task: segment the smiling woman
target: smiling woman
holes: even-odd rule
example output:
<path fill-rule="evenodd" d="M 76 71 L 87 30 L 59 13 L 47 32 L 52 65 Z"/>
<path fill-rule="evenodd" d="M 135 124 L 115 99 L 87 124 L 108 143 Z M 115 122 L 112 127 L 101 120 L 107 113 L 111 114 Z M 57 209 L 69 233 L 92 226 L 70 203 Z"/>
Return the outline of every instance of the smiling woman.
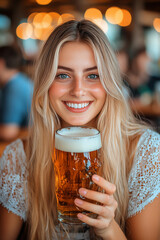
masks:
<path fill-rule="evenodd" d="M 50 100 L 55 111 L 62 119 L 61 123 L 62 127 L 67 126 L 75 125 L 79 126 L 80 125 L 96 127 L 96 117 L 101 110 L 105 102 L 106 92 L 101 84 L 95 59 L 94 54 L 92 48 L 85 43 L 81 42 L 71 42 L 64 44 L 60 51 L 58 65 L 57 73 L 52 85 L 49 90 L 49 94 Z"/>
<path fill-rule="evenodd" d="M 6 222 L 11 223 L 10 218 L 14 224 L 8 224 L 5 229 L 0 223 L 0 235 L 2 240 L 6 239 L 15 240 L 24 220 L 29 228 L 29 240 L 65 239 L 90 240 L 94 239 L 115 240 L 119 239 L 140 240 L 156 240 L 160 239 L 159 231 L 160 215 L 160 135 L 150 129 L 135 118 L 126 101 L 123 92 L 123 84 L 115 55 L 104 32 L 94 24 L 88 20 L 77 21 L 73 20 L 58 26 L 52 33 L 44 45 L 38 57 L 35 69 L 34 90 L 32 105 L 32 116 L 33 126 L 30 132 L 27 148 L 24 148 L 23 142 L 19 139 L 7 146 L 1 159 L 0 180 L 0 203 L 4 206 L 0 210 L 0 222 Z M 77 214 L 77 218 L 83 223 L 77 226 L 76 232 L 63 231 L 66 226 L 57 224 L 57 205 L 55 191 L 55 183 L 57 179 L 54 172 L 55 148 L 55 132 L 62 127 L 78 126 L 99 129 L 102 144 L 100 160 L 102 164 L 103 174 L 98 176 L 94 174 L 91 176 L 92 180 L 103 193 L 98 191 L 84 188 L 76 189 L 81 198 L 75 197 L 74 201 L 75 207 L 85 210 Z M 89 211 L 98 217 L 93 218 L 84 214 Z M 65 160 L 72 164 L 72 157 Z M 79 232 L 79 228 L 84 231 Z"/>

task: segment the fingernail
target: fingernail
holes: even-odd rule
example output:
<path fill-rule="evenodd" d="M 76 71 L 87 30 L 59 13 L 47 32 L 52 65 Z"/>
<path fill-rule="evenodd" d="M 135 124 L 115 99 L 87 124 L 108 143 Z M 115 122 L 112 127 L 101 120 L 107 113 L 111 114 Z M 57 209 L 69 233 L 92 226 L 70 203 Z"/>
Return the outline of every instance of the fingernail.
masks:
<path fill-rule="evenodd" d="M 95 175 L 94 174 L 92 178 L 94 179 L 92 180 L 99 181 L 100 177 L 99 179 L 99 176 Z"/>
<path fill-rule="evenodd" d="M 75 199 L 75 204 L 80 205 L 84 204 L 82 203 L 84 202 L 79 199 Z"/>
<path fill-rule="evenodd" d="M 87 190 L 86 190 L 82 188 L 81 189 L 80 187 L 79 192 L 81 195 L 86 195 L 87 194 Z"/>

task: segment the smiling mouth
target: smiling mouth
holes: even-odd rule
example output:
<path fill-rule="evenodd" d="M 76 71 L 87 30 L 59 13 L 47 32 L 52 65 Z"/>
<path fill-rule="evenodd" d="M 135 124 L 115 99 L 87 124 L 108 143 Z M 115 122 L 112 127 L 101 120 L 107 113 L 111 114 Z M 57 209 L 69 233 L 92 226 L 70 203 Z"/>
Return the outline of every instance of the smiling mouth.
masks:
<path fill-rule="evenodd" d="M 80 103 L 76 102 L 78 103 L 73 102 L 75 103 L 71 102 L 64 102 L 64 103 L 67 107 L 68 108 L 74 110 L 83 110 L 88 108 L 88 106 L 92 103 L 88 101 L 89 102 L 82 102 Z"/>

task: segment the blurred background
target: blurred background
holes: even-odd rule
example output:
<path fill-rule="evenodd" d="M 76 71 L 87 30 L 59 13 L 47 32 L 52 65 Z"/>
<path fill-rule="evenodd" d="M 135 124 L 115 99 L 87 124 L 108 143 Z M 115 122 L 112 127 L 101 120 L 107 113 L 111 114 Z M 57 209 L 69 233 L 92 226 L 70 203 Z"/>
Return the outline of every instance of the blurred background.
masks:
<path fill-rule="evenodd" d="M 27 58 L 32 58 L 38 49 L 39 42 L 44 41 L 53 29 L 59 24 L 63 22 L 74 18 L 79 19 L 86 18 L 94 21 L 104 29 L 111 43 L 115 49 L 124 48 L 129 48 L 131 50 L 143 44 L 145 45 L 149 54 L 153 61 L 159 64 L 160 54 L 160 0 L 121 0 L 117 1 L 111 0 L 0 0 L 0 45 L 12 44 L 16 42 L 21 46 Z M 154 70 L 158 72 L 159 68 Z M 155 65 L 154 68 L 159 67 Z"/>
<path fill-rule="evenodd" d="M 0 46 L 11 45 L 17 45 L 22 49 L 24 63 L 22 67 L 23 71 L 31 77 L 33 72 L 32 64 L 41 45 L 57 25 L 72 19 L 81 19 L 85 18 L 94 22 L 103 29 L 117 55 L 126 88 L 124 90 L 127 98 L 136 116 L 140 116 L 145 120 L 152 124 L 158 132 L 160 130 L 160 119 L 160 0 L 121 0 L 117 1 L 111 0 L 0 0 Z"/>

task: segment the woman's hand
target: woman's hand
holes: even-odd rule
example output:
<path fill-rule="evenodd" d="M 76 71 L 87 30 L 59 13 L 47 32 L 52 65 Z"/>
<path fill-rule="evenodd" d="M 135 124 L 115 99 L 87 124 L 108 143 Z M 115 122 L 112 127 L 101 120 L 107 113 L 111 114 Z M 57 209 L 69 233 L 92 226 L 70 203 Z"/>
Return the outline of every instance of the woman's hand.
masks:
<path fill-rule="evenodd" d="M 88 199 L 93 200 L 101 204 L 99 205 L 95 204 L 76 198 L 75 200 L 75 204 L 79 207 L 90 212 L 97 214 L 99 216 L 95 219 L 81 213 L 78 213 L 77 217 L 82 221 L 95 228 L 95 231 L 97 235 L 102 237 L 103 238 L 107 238 L 107 234 L 109 234 L 109 228 L 113 220 L 115 215 L 115 211 L 117 207 L 117 203 L 113 196 L 113 195 L 116 190 L 116 189 L 115 185 L 107 181 L 103 178 L 99 176 L 93 174 L 92 179 L 94 183 L 95 183 L 102 188 L 106 192 L 102 193 L 82 188 L 79 189 L 80 196 L 81 195 Z"/>

